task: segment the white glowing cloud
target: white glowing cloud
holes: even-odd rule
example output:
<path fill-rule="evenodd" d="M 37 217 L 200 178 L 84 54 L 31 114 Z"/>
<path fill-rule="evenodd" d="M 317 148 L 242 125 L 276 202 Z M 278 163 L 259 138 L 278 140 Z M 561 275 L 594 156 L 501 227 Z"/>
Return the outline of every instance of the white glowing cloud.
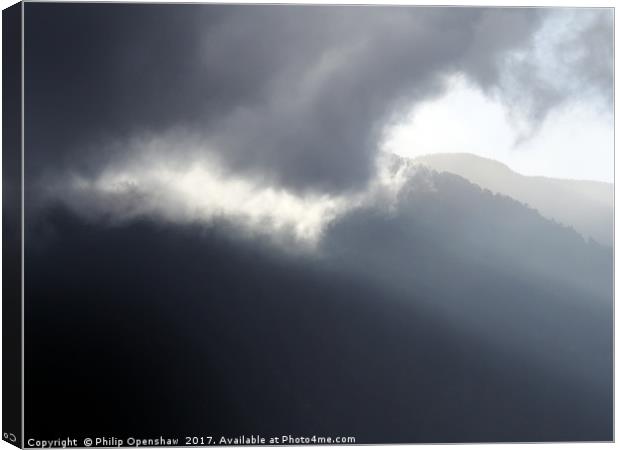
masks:
<path fill-rule="evenodd" d="M 223 175 L 219 169 L 205 162 L 195 162 L 186 167 L 170 167 L 157 163 L 147 166 L 105 171 L 92 181 L 81 177 L 74 177 L 64 189 L 71 191 L 75 203 L 88 196 L 100 199 L 99 205 L 90 205 L 103 214 L 111 214 L 117 219 L 127 219 L 142 215 L 155 215 L 170 221 L 186 223 L 200 221 L 206 222 L 219 218 L 232 220 L 244 229 L 266 233 L 288 233 L 302 241 L 313 242 L 319 237 L 324 224 L 333 218 L 344 205 L 344 198 L 314 195 L 302 196 L 292 194 L 283 189 L 259 184 L 243 178 Z"/>
<path fill-rule="evenodd" d="M 393 159 L 379 159 L 376 178 L 361 192 L 338 195 L 312 193 L 300 194 L 272 184 L 266 181 L 232 173 L 224 169 L 215 159 L 203 156 L 181 163 L 165 156 L 174 153 L 174 138 L 139 139 L 132 143 L 134 159 L 107 168 L 91 179 L 81 175 L 68 176 L 47 185 L 48 195 L 61 200 L 76 212 L 99 221 L 105 219 L 113 223 L 134 219 L 141 216 L 152 216 L 174 223 L 209 223 L 219 219 L 227 220 L 246 233 L 258 233 L 288 243 L 292 241 L 307 247 L 315 247 L 328 223 L 351 209 L 371 203 L 391 209 L 399 191 L 415 167 L 411 165 L 395 163 Z M 190 144 L 186 138 L 184 144 L 199 147 L 199 143 Z"/>

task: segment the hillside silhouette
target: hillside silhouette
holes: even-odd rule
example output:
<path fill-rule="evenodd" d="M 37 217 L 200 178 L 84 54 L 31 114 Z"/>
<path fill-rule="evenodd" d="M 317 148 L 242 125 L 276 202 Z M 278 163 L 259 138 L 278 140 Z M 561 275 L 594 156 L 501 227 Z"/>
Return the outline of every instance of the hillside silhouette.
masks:
<path fill-rule="evenodd" d="M 613 237 L 613 184 L 583 180 L 567 180 L 536 176 L 525 176 L 515 172 L 500 162 L 466 153 L 453 153 L 451 154 L 432 154 L 418 157 L 413 160 L 436 170 L 457 174 L 486 189 L 509 196 L 538 210 L 543 216 L 574 228 L 586 238 L 591 238 L 604 245 L 611 246 Z"/>
<path fill-rule="evenodd" d="M 550 221 L 515 200 L 483 190 L 459 176 L 417 168 L 390 209 L 377 205 L 355 210 L 329 226 L 316 255 L 287 254 L 265 242 L 236 235 L 226 223 L 180 227 L 155 223 L 147 218 L 114 227 L 84 221 L 61 207 L 49 210 L 46 218 L 28 230 L 40 238 L 27 246 L 29 323 L 26 328 L 26 413 L 31 433 L 45 435 L 59 429 L 78 435 L 93 424 L 120 437 L 157 429 L 170 435 L 200 429 L 209 434 L 271 434 L 356 436 L 360 442 L 598 441 L 612 439 L 612 344 L 611 249 L 585 240 L 575 231 Z M 47 268 L 51 259 L 62 270 L 51 276 Z"/>

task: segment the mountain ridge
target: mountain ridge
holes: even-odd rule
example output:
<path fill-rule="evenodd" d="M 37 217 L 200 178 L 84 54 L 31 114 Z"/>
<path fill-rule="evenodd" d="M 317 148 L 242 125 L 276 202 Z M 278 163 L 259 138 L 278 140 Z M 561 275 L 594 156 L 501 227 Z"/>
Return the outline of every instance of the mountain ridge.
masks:
<path fill-rule="evenodd" d="M 426 166 L 439 172 L 449 172 L 463 177 L 484 189 L 508 196 L 536 210 L 545 217 L 574 228 L 585 238 L 590 238 L 605 246 L 611 246 L 613 241 L 613 184 L 598 181 L 562 179 L 539 176 L 529 176 L 518 173 L 502 162 L 467 153 L 443 153 L 418 156 L 414 158 L 406 158 L 414 164 Z"/>

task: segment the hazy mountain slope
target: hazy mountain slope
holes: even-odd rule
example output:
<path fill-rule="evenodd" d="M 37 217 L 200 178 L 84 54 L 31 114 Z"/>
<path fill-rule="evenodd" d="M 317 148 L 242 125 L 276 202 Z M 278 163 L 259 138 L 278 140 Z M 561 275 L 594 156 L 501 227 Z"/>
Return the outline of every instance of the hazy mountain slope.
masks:
<path fill-rule="evenodd" d="M 544 365 L 546 361 L 562 361 L 566 374 L 589 377 L 598 371 L 582 370 L 583 357 L 590 358 L 597 352 L 599 368 L 606 366 L 605 351 L 609 351 L 612 291 L 612 250 L 593 242 L 587 243 L 573 230 L 550 221 L 511 198 L 485 191 L 460 176 L 419 168 L 406 184 L 392 213 L 386 214 L 374 208 L 357 210 L 333 224 L 324 244 L 336 266 L 349 267 L 368 278 L 416 296 L 417 303 L 451 321 L 455 327 L 473 330 L 481 336 L 500 342 L 515 353 L 522 352 Z M 584 333 L 578 346 L 590 340 L 589 349 L 576 350 L 573 332 L 579 328 Z M 591 328 L 583 318 L 590 315 L 603 329 Z"/>
<path fill-rule="evenodd" d="M 611 249 L 584 242 L 574 231 L 551 222 L 512 199 L 486 192 L 459 176 L 414 168 L 393 209 L 378 205 L 352 211 L 330 226 L 316 255 L 286 255 L 266 244 L 234 235 L 224 223 L 207 227 L 162 225 L 146 219 L 113 228 L 86 222 L 64 210 L 53 211 L 31 231 L 39 237 L 37 245 L 27 244 L 28 282 L 26 342 L 27 416 L 31 433 L 49 434 L 59 427 L 77 433 L 92 423 L 117 436 L 147 432 L 154 426 L 173 435 L 201 428 L 208 435 L 275 434 L 287 429 L 293 435 L 352 435 L 365 442 L 439 442 L 605 440 L 612 439 Z M 50 275 L 49 261 L 65 270 Z"/>
<path fill-rule="evenodd" d="M 464 177 L 483 188 L 509 196 L 536 209 L 544 216 L 574 228 L 585 237 L 590 237 L 602 244 L 611 246 L 613 234 L 613 184 L 600 182 L 576 180 L 565 180 L 534 176 L 526 176 L 516 173 L 502 163 L 470 154 L 460 154 L 432 154 L 415 158 L 415 162 L 421 163 L 439 171 L 451 172 Z"/>

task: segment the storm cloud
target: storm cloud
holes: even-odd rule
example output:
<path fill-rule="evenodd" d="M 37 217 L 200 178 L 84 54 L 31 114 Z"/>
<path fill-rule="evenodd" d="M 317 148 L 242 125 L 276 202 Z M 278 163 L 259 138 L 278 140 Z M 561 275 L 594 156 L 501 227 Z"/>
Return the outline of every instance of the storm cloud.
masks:
<path fill-rule="evenodd" d="M 549 15 L 545 9 L 304 6 L 158 5 L 146 9 L 136 5 L 32 5 L 27 6 L 26 52 L 27 64 L 26 85 L 27 142 L 34 162 L 27 167 L 34 180 L 45 171 L 76 171 L 88 176 L 99 173 L 104 166 L 124 164 L 129 140 L 152 135 L 175 138 L 181 133 L 194 145 L 163 149 L 163 158 L 175 152 L 189 159 L 213 154 L 231 171 L 296 190 L 330 192 L 356 190 L 373 176 L 380 132 L 400 111 L 441 92 L 448 74 L 463 73 L 471 80 L 489 88 L 502 85 L 508 55 L 531 47 L 533 37 Z"/>

